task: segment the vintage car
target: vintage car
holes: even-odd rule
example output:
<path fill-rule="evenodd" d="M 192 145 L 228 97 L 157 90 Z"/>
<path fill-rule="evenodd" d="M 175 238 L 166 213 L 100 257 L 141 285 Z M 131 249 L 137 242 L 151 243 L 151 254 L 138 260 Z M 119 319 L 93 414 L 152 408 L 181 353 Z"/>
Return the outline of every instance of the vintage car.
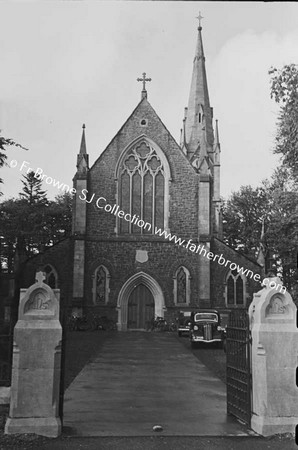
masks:
<path fill-rule="evenodd" d="M 177 319 L 177 325 L 178 335 L 179 337 L 185 334 L 189 335 L 191 320 L 191 311 L 180 311 L 178 316 Z"/>
<path fill-rule="evenodd" d="M 191 345 L 194 347 L 199 343 L 209 344 L 216 343 L 224 348 L 224 341 L 225 343 L 226 328 L 221 325 L 221 320 L 219 312 L 215 310 L 197 310 L 191 314 L 191 322 L 189 334 Z"/>

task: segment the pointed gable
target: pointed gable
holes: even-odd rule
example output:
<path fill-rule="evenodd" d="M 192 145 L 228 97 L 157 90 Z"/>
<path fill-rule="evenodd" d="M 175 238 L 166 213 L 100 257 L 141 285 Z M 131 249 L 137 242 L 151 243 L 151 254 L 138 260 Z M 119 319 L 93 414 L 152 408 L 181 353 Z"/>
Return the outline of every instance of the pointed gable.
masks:
<path fill-rule="evenodd" d="M 195 214 L 198 180 L 196 171 L 171 134 L 158 116 L 146 97 L 144 96 L 130 116 L 93 165 L 89 171 L 89 197 L 94 194 L 94 200 L 101 196 L 100 207 L 106 203 L 119 205 L 119 208 L 147 222 L 152 222 L 152 228 L 140 230 L 134 223 L 127 226 L 112 215 L 104 214 L 101 208 L 96 208 L 93 203 L 88 206 L 90 224 L 89 231 L 90 235 L 102 236 L 118 234 L 123 235 L 152 233 L 154 226 L 174 231 L 181 218 L 181 207 L 183 211 L 183 216 L 188 228 L 193 230 L 197 227 Z M 148 155 L 156 160 L 152 164 L 157 166 L 150 166 Z M 189 203 L 193 206 L 188 206 L 186 212 L 183 207 Z M 146 164 L 150 169 L 150 176 L 146 170 Z M 103 221 L 99 218 L 102 213 Z M 142 169 L 141 164 L 145 165 Z"/>
<path fill-rule="evenodd" d="M 104 151 L 95 162 L 92 167 L 91 170 L 95 167 L 98 161 L 102 160 L 103 156 L 112 148 L 114 149 L 115 163 L 115 167 L 116 167 L 118 159 L 123 151 L 133 142 L 141 136 L 147 137 L 156 143 L 165 153 L 167 158 L 171 159 L 174 153 L 181 155 L 188 167 L 191 167 L 180 147 L 176 141 L 157 114 L 145 95 L 135 109 L 118 132 Z"/>

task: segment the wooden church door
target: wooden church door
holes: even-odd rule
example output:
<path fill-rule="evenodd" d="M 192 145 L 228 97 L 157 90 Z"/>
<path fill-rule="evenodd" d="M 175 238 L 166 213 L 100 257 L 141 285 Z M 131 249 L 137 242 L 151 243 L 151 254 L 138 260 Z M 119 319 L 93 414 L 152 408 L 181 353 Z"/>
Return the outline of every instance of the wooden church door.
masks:
<path fill-rule="evenodd" d="M 154 316 L 154 299 L 149 289 L 143 284 L 139 284 L 135 288 L 130 295 L 128 302 L 128 321 L 127 325 L 128 329 L 148 329 L 151 321 Z"/>

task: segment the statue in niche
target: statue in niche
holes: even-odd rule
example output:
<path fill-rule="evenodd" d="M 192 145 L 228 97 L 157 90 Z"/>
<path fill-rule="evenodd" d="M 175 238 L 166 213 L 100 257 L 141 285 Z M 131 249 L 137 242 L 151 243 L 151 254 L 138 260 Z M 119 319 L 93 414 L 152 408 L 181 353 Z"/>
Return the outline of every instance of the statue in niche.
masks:
<path fill-rule="evenodd" d="M 271 300 L 267 308 L 267 313 L 266 315 L 285 314 L 287 311 L 287 305 L 284 304 L 283 299 L 279 296 L 274 296 Z"/>
<path fill-rule="evenodd" d="M 106 288 L 106 273 L 102 267 L 101 266 L 97 273 L 96 278 L 96 299 L 97 303 L 104 302 L 105 302 Z"/>
<path fill-rule="evenodd" d="M 25 309 L 25 313 L 32 310 L 46 310 L 50 309 L 50 298 L 44 293 L 40 291 L 37 291 L 33 296 L 27 303 Z"/>

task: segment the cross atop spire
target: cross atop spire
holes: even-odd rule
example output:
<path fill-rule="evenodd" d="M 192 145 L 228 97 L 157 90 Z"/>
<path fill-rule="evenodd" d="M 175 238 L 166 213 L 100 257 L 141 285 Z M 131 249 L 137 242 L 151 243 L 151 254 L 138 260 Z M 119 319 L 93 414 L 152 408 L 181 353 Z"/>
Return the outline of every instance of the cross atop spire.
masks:
<path fill-rule="evenodd" d="M 199 28 L 197 29 L 202 29 L 201 22 L 201 21 L 204 17 L 201 15 L 201 12 L 199 12 L 199 16 L 195 17 L 199 20 Z"/>
<path fill-rule="evenodd" d="M 146 74 L 145 71 L 142 75 L 142 78 L 137 78 L 137 81 L 140 82 L 140 81 L 143 82 L 143 87 L 141 96 L 142 100 L 143 98 L 147 98 L 146 83 L 147 82 L 151 82 L 151 78 L 146 78 Z"/>

